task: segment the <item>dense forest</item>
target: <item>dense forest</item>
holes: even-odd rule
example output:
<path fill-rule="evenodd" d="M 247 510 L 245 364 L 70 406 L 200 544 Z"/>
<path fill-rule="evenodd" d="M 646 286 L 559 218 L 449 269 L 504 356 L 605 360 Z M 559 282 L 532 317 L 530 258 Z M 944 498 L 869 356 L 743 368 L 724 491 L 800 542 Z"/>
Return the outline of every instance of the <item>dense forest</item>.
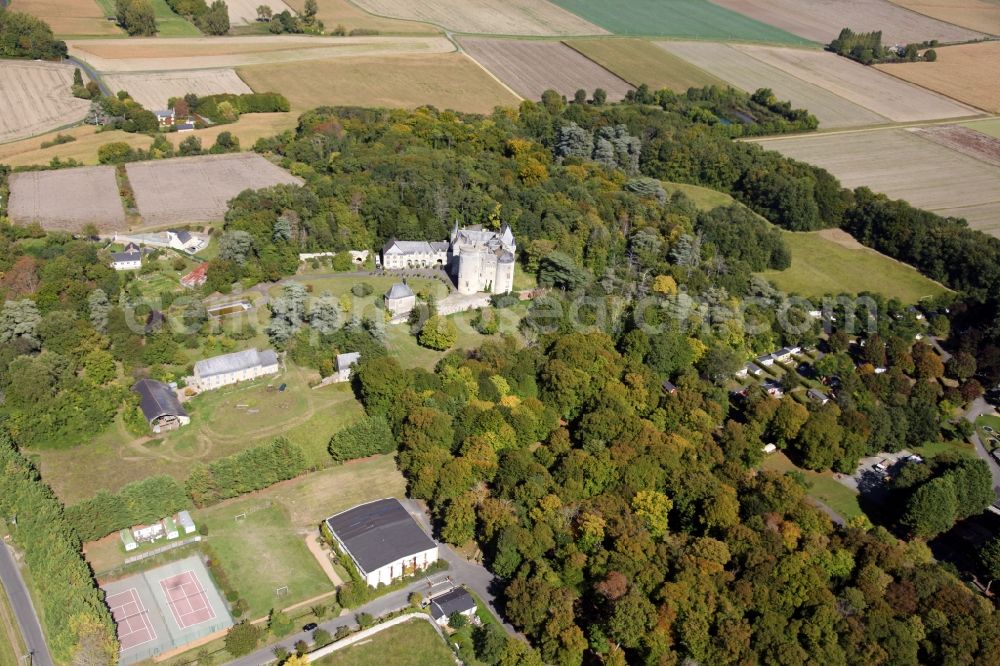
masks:
<path fill-rule="evenodd" d="M 26 13 L 9 10 L 0 3 L 0 57 L 57 60 L 66 56 L 67 50 L 65 42 L 55 39 L 49 26 L 43 21 Z"/>

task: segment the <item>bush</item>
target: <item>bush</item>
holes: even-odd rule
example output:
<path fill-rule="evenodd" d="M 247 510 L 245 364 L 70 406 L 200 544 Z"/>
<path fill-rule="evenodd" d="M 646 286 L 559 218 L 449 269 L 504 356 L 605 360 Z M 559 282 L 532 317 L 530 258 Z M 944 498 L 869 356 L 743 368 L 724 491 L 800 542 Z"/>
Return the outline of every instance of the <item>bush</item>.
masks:
<path fill-rule="evenodd" d="M 331 634 L 327 631 L 321 628 L 317 628 L 313 633 L 312 636 L 314 643 L 317 647 L 326 645 L 331 642 L 332 638 Z"/>
<path fill-rule="evenodd" d="M 369 588 L 365 583 L 356 581 L 348 581 L 341 586 L 338 591 L 337 596 L 338 603 L 345 608 L 350 608 L 360 606 L 368 600 L 369 594 Z"/>
<path fill-rule="evenodd" d="M 351 291 L 354 295 L 360 298 L 366 297 L 370 295 L 374 292 L 374 287 L 370 283 L 362 282 L 352 286 Z"/>
<path fill-rule="evenodd" d="M 250 653 L 256 648 L 261 636 L 261 629 L 255 625 L 244 620 L 230 627 L 225 638 L 225 646 L 226 650 L 231 656 L 236 657 L 242 656 Z"/>
<path fill-rule="evenodd" d="M 328 448 L 330 454 L 334 461 L 340 462 L 372 455 L 390 453 L 397 447 L 389 423 L 382 417 L 365 417 L 335 434 L 331 439 Z"/>
<path fill-rule="evenodd" d="M 373 625 L 375 620 L 371 614 L 362 612 L 355 616 L 356 621 L 361 628 L 365 629 Z"/>
<path fill-rule="evenodd" d="M 271 609 L 268 619 L 267 627 L 271 634 L 278 638 L 286 635 L 291 632 L 294 627 L 294 622 L 289 616 L 279 609 Z"/>

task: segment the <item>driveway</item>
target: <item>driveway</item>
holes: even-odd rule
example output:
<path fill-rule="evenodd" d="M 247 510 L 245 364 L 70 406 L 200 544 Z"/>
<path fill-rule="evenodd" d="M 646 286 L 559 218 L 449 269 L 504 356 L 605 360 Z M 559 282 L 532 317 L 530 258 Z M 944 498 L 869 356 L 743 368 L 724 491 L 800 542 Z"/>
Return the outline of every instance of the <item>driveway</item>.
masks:
<path fill-rule="evenodd" d="M 32 656 L 31 661 L 32 666 L 53 666 L 53 661 L 50 655 L 38 618 L 18 567 L 7 545 L 0 540 L 0 577 L 28 649 Z"/>
<path fill-rule="evenodd" d="M 1000 498 L 1000 466 L 983 444 L 977 432 L 973 432 L 971 438 L 978 456 L 985 460 L 991 472 L 994 490 L 999 500 Z M 966 420 L 974 423 L 979 416 L 986 414 L 997 414 L 991 405 L 989 405 L 981 396 L 974 401 L 965 415 Z"/>

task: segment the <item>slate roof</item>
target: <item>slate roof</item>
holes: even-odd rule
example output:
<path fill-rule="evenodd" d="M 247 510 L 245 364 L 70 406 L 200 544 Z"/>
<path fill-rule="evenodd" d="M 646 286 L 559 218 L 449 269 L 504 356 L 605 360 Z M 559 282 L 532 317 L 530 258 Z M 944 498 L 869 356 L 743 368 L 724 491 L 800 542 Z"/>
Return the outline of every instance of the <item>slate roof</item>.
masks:
<path fill-rule="evenodd" d="M 269 366 L 277 363 L 277 358 L 274 350 L 266 350 L 259 353 L 255 348 L 223 355 L 199 361 L 195 364 L 195 374 L 202 378 L 234 372 L 259 366 Z"/>
<path fill-rule="evenodd" d="M 112 261 L 116 263 L 128 262 L 141 260 L 141 253 L 138 251 L 127 251 L 129 252 L 111 253 Z"/>
<path fill-rule="evenodd" d="M 140 406 L 147 421 L 151 422 L 157 418 L 164 416 L 187 416 L 187 413 L 181 405 L 174 391 L 170 389 L 168 385 L 158 381 L 149 379 L 140 379 L 131 389 L 140 395 Z"/>
<path fill-rule="evenodd" d="M 192 238 L 191 234 L 187 231 L 183 230 L 171 230 L 171 233 L 173 233 L 181 243 L 187 243 Z"/>
<path fill-rule="evenodd" d="M 383 253 L 396 254 L 433 254 L 448 250 L 448 242 L 407 241 L 403 241 L 392 239 L 383 247 Z"/>
<path fill-rule="evenodd" d="M 326 523 L 364 573 L 369 573 L 389 564 L 435 547 L 435 543 L 419 526 L 397 499 L 387 498 L 363 504 L 328 518 Z"/>
<path fill-rule="evenodd" d="M 446 593 L 431 599 L 429 604 L 432 617 L 436 620 L 443 618 L 448 618 L 454 613 L 458 612 L 460 613 L 476 609 L 476 602 L 465 588 L 457 587 Z"/>
<path fill-rule="evenodd" d="M 414 293 L 410 287 L 404 283 L 395 283 L 385 295 L 385 299 L 400 299 L 414 296 Z"/>

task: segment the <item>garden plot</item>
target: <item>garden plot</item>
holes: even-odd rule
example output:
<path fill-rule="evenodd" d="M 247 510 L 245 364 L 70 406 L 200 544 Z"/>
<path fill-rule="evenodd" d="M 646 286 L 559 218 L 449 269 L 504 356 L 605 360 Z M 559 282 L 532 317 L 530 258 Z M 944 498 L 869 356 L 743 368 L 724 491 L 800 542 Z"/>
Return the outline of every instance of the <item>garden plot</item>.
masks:
<path fill-rule="evenodd" d="M 987 111 L 1000 112 L 1000 41 L 952 46 L 937 49 L 937 60 L 933 62 L 902 63 L 876 66 L 880 70 L 899 78 Z M 996 10 L 1000 14 L 1000 4 Z"/>
<path fill-rule="evenodd" d="M 73 79 L 73 66 L 52 63 L 4 60 L 0 70 L 0 144 L 36 135 L 49 130 L 81 121 L 89 110 L 90 102 L 73 97 L 70 90 Z"/>
<path fill-rule="evenodd" d="M 969 226 L 1000 237 L 1000 168 L 921 137 L 919 133 L 902 129 L 882 130 L 759 140 L 764 148 L 778 151 L 787 156 L 823 167 L 839 178 L 845 187 L 865 186 L 939 214 L 967 218 Z"/>
<path fill-rule="evenodd" d="M 292 176 L 257 154 L 242 153 L 236 154 L 203 156 L 144 162 L 131 163 L 126 166 L 129 180 L 135 195 L 136 205 L 146 227 L 200 222 L 220 221 L 224 216 L 230 199 L 247 189 L 259 189 L 279 184 L 301 184 L 301 180 Z"/>
<path fill-rule="evenodd" d="M 794 107 L 807 109 L 817 117 L 822 128 L 837 128 L 886 123 L 888 118 L 825 89 L 796 77 L 773 66 L 751 57 L 731 45 L 703 42 L 660 42 L 661 47 L 737 87 L 751 93 L 759 88 L 770 88 L 780 100 L 789 100 Z"/>
<path fill-rule="evenodd" d="M 632 87 L 617 76 L 566 45 L 558 42 L 534 41 L 497 40 L 466 38 L 461 40 L 461 45 L 466 52 L 522 97 L 537 101 L 545 90 L 552 89 L 570 97 L 579 89 L 586 89 L 590 93 L 597 88 L 604 88 L 610 101 L 620 101 Z"/>
<path fill-rule="evenodd" d="M 239 78 L 233 69 L 216 69 L 210 70 L 155 72 L 136 74 L 112 74 L 104 76 L 104 81 L 112 91 L 126 90 L 138 102 L 148 109 L 165 109 L 170 97 L 182 97 L 189 93 L 204 96 L 223 93 L 252 93 L 250 87 Z"/>
<path fill-rule="evenodd" d="M 883 31 L 883 44 L 908 43 L 936 39 L 942 42 L 959 42 L 982 38 L 983 34 L 910 11 L 885 0 L 713 0 L 719 5 L 813 41 L 826 44 L 835 39 L 843 28 L 847 27 L 857 32 Z"/>
<path fill-rule="evenodd" d="M 607 31 L 545 0 L 423 0 L 419 2 L 412 0 L 357 0 L 357 4 L 364 10 L 377 15 L 433 23 L 457 32 L 505 35 L 572 35 L 607 34 Z"/>
<path fill-rule="evenodd" d="M 119 194 L 114 166 L 98 166 L 57 170 L 16 173 L 10 176 L 10 196 L 9 217 L 14 223 L 24 225 L 36 222 L 49 231 L 81 232 L 86 225 L 93 224 L 102 232 L 125 229 L 125 213 Z"/>

